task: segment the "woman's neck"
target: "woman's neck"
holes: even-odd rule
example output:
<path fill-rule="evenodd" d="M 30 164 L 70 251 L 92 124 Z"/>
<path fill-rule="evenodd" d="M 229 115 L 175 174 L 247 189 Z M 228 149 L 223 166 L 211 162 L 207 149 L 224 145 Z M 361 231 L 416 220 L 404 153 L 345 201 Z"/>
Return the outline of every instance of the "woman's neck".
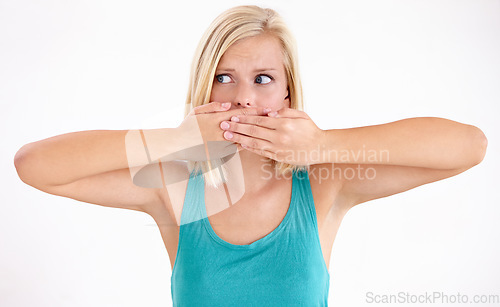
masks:
<path fill-rule="evenodd" d="M 229 178 L 227 178 L 229 183 L 235 183 L 240 186 L 239 189 L 241 189 L 244 182 L 244 187 L 243 189 L 245 194 L 250 194 L 257 193 L 270 184 L 276 178 L 273 164 L 271 159 L 267 158 L 246 150 L 240 150 L 226 165 Z"/>
<path fill-rule="evenodd" d="M 267 158 L 246 150 L 242 150 L 240 154 L 242 165 L 245 182 L 246 189 L 248 192 L 261 190 L 264 186 L 268 185 L 274 178 L 274 168 L 271 159 Z"/>

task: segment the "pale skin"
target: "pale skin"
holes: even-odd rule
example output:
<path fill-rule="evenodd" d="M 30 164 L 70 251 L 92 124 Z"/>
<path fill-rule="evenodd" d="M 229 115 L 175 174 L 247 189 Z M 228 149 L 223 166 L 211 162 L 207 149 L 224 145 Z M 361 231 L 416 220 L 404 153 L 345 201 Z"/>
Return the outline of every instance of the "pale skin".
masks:
<path fill-rule="evenodd" d="M 235 116 L 229 121 L 224 121 L 220 127 L 227 131 L 223 136 L 228 140 L 246 146 L 246 150 L 240 152 L 244 167 L 244 175 L 258 186 L 266 184 L 262 166 L 267 158 L 292 164 L 311 165 L 310 173 L 320 174 L 321 169 L 331 170 L 333 162 L 343 175 L 346 169 L 371 168 L 377 176 L 370 180 L 356 176 L 348 180 L 332 176 L 320 180 L 320 176 L 310 176 L 311 185 L 317 213 L 320 239 L 327 268 L 335 235 L 346 212 L 355 205 L 371 200 L 399 193 L 421 185 L 456 175 L 479 163 L 484 157 L 487 141 L 482 131 L 475 127 L 440 118 L 412 118 L 381 125 L 348 129 L 320 130 L 306 113 L 289 108 L 290 100 L 281 98 L 287 95 L 287 87 L 280 46 L 273 37 L 263 35 L 240 41 L 229 49 L 222 59 L 216 73 L 224 76 L 221 83 L 215 83 L 212 93 L 212 100 L 225 101 L 234 101 L 234 107 L 269 106 L 274 112 L 265 116 Z M 343 156 L 343 161 L 336 161 L 333 153 L 313 161 L 304 158 L 313 156 L 312 152 L 319 149 L 324 153 L 340 152 L 347 149 L 355 153 L 362 150 L 389 151 L 390 159 L 370 162 L 361 156 Z M 243 233 L 221 227 L 221 237 L 236 243 Z M 267 84 L 255 84 L 256 72 L 267 73 L 272 79 L 266 78 Z M 276 214 L 282 218 L 286 212 L 277 205 Z M 251 243 L 262 236 L 257 232 L 255 236 L 245 244 Z M 260 191 L 259 195 L 276 192 L 271 189 Z M 312 153 L 308 155 L 298 154 L 299 150 Z M 261 71 L 262 67 L 274 70 Z M 266 94 L 272 90 L 273 96 Z M 242 214 L 241 221 L 246 218 Z"/>
<path fill-rule="evenodd" d="M 249 244 L 265 236 L 278 226 L 288 210 L 292 180 L 276 178 L 269 179 L 265 169 L 271 159 L 292 164 L 310 165 L 310 180 L 317 215 L 320 239 L 325 262 L 328 268 L 332 245 L 343 217 L 354 205 L 406 191 L 421 185 L 454 176 L 480 163 L 486 152 L 487 140 L 481 130 L 476 127 L 441 118 L 411 118 L 380 125 L 347 129 L 320 130 L 305 112 L 291 109 L 281 47 L 274 37 L 266 34 L 240 40 L 228 49 L 218 65 L 210 99 L 212 103 L 199 107 L 177 128 L 159 131 L 181 147 L 193 132 L 189 120 L 195 118 L 204 140 L 235 142 L 238 146 L 238 154 L 245 183 L 243 196 L 224 210 L 213 210 L 209 220 L 216 233 L 225 241 L 235 244 Z M 133 184 L 128 169 L 129 164 L 123 144 L 127 131 L 87 131 L 59 136 L 26 145 L 16 155 L 15 164 L 20 177 L 25 182 L 45 192 L 100 205 L 141 211 L 151 215 L 158 224 L 173 267 L 177 250 L 179 227 L 179 211 L 182 207 L 187 181 L 181 181 L 166 188 L 142 188 Z M 332 164 L 342 172 L 350 168 L 373 168 L 377 175 L 369 181 L 356 177 L 348 180 L 340 176 L 317 177 L 321 169 L 331 169 Z M 373 161 L 363 157 L 343 156 L 341 160 L 331 153 L 358 150 L 390 151 L 390 159 Z M 208 188 L 205 196 L 207 211 L 225 195 Z M 313 159 L 311 155 L 295 155 L 299 150 L 311 153 L 318 149 L 318 143 L 321 153 L 329 153 Z M 185 172 L 184 167 L 173 164 L 161 163 L 170 172 Z M 231 102 L 225 109 L 220 102 Z"/>
<path fill-rule="evenodd" d="M 318 174 L 323 169 L 330 170 L 333 163 L 343 174 L 347 168 L 374 169 L 377 177 L 369 181 L 358 177 L 347 180 L 338 176 L 330 176 L 326 179 L 310 175 L 311 186 L 317 215 L 320 239 L 325 262 L 328 268 L 332 245 L 342 219 L 349 209 L 360 203 L 406 191 L 415 187 L 456 175 L 479 163 L 483 158 L 486 147 L 486 139 L 479 128 L 440 118 L 414 118 L 376 126 L 337 130 L 320 130 L 306 113 L 291 109 L 280 46 L 273 37 L 264 35 L 242 40 L 230 47 L 223 56 L 218 66 L 210 101 L 232 101 L 231 109 L 259 107 L 268 107 L 275 112 L 264 115 L 238 115 L 220 123 L 225 139 L 248 147 L 239 151 L 245 182 L 245 196 L 228 209 L 210 216 L 210 221 L 216 233 L 225 241 L 235 244 L 249 244 L 263 237 L 277 227 L 285 215 L 290 201 L 291 180 L 269 180 L 264 166 L 271 159 L 295 164 L 310 165 L 310 174 Z M 385 161 L 364 161 L 359 157 L 344 157 L 342 162 L 327 159 L 312 161 L 303 160 L 303 156 L 290 154 L 299 150 L 315 151 L 319 144 L 326 145 L 321 150 L 329 152 L 346 149 L 359 150 L 363 144 L 371 150 L 389 150 L 391 159 Z M 210 195 L 206 195 L 207 208 L 211 207 Z"/>

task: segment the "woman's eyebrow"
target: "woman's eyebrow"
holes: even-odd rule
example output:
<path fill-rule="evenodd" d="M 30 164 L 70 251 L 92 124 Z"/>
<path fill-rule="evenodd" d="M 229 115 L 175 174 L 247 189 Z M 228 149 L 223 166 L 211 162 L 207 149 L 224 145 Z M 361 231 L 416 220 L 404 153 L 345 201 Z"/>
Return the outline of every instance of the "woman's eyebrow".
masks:
<path fill-rule="evenodd" d="M 254 70 L 253 71 L 253 72 L 270 71 L 275 71 L 278 69 L 272 68 L 259 68 Z M 236 70 L 233 68 L 227 68 L 221 67 L 216 70 L 218 71 L 223 71 L 232 72 Z"/>

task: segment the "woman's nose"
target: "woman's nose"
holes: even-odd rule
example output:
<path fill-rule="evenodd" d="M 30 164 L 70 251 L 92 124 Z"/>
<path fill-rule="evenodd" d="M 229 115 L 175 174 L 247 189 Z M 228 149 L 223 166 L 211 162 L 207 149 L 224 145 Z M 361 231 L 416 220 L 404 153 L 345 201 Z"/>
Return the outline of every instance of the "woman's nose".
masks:
<path fill-rule="evenodd" d="M 250 107 L 254 106 L 253 103 L 248 102 L 240 103 L 242 102 L 237 102 L 236 104 L 237 106 Z"/>
<path fill-rule="evenodd" d="M 235 96 L 234 104 L 238 107 L 254 107 L 255 105 L 255 94 L 251 88 L 247 85 L 240 85 L 237 90 L 237 92 Z"/>

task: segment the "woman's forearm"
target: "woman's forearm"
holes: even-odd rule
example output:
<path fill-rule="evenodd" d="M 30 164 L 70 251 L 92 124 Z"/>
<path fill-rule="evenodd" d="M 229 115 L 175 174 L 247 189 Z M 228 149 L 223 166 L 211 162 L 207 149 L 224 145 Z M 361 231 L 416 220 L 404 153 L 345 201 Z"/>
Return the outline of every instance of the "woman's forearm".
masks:
<path fill-rule="evenodd" d="M 82 178 L 110 171 L 133 167 L 139 167 L 157 161 L 162 157 L 168 157 L 175 160 L 175 153 L 187 145 L 185 140 L 181 138 L 179 131 L 175 128 L 166 128 L 162 129 L 138 130 L 92 130 L 69 133 L 52 137 L 24 145 L 15 155 L 15 165 L 20 178 L 25 182 L 33 186 L 45 186 L 66 184 Z M 144 145 L 146 141 L 147 150 Z"/>
<path fill-rule="evenodd" d="M 451 169 L 474 166 L 483 160 L 487 145 L 487 139 L 481 130 L 475 126 L 459 123 L 448 119 L 433 117 L 421 117 L 405 119 L 385 124 L 347 129 L 334 129 L 325 131 L 325 137 L 320 150 L 323 162 L 336 163 L 384 164 L 411 166 L 441 169 Z"/>

